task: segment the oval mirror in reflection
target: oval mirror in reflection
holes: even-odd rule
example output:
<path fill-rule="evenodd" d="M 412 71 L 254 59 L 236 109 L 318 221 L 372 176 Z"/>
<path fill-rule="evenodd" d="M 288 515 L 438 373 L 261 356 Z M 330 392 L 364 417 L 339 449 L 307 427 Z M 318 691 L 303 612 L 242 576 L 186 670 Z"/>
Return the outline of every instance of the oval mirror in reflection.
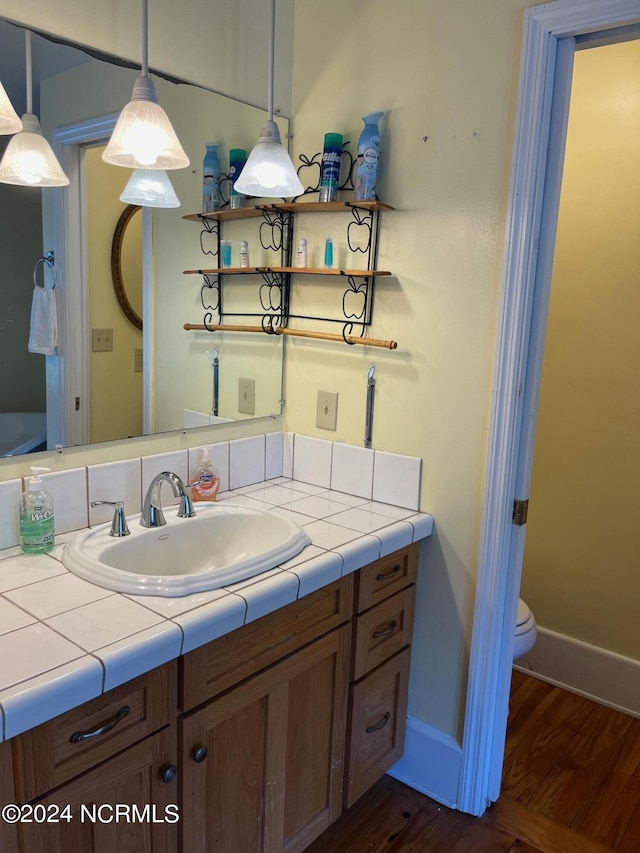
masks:
<path fill-rule="evenodd" d="M 112 244 L 111 259 L 112 280 L 118 302 L 124 314 L 135 327 L 142 330 L 142 217 L 135 215 L 141 210 L 140 206 L 127 204 L 115 227 Z"/>

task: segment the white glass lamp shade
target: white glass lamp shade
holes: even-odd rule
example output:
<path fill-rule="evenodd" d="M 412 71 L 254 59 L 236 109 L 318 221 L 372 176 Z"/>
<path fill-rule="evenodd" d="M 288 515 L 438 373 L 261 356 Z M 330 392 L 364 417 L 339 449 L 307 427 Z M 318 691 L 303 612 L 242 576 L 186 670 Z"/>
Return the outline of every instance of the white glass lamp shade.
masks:
<path fill-rule="evenodd" d="M 26 112 L 22 117 L 23 130 L 12 137 L 8 144 L 0 165 L 0 182 L 15 185 L 48 187 L 65 186 L 69 184 L 69 180 L 59 164 L 51 147 L 43 136 L 37 116 Z"/>
<path fill-rule="evenodd" d="M 166 114 L 158 102 L 154 84 L 149 77 L 139 77 L 134 85 L 131 99 L 121 112 L 109 142 L 101 158 L 109 164 L 135 169 L 147 169 L 167 170 L 183 168 L 189 165 L 189 160 Z"/>
<path fill-rule="evenodd" d="M 9 98 L 1 82 L 0 83 L 0 134 L 4 135 L 17 133 L 22 130 L 22 123 L 11 103 Z"/>
<path fill-rule="evenodd" d="M 260 197 L 289 197 L 303 194 L 303 188 L 288 153 L 281 143 L 280 135 L 277 125 L 272 121 L 267 121 L 261 128 L 259 140 L 251 152 L 239 177 L 234 184 L 234 190 L 245 195 Z"/>
<path fill-rule="evenodd" d="M 126 203 L 147 207 L 166 208 L 175 208 L 180 206 L 180 202 L 166 172 L 162 170 L 134 170 L 123 192 L 120 196 L 120 200 Z"/>

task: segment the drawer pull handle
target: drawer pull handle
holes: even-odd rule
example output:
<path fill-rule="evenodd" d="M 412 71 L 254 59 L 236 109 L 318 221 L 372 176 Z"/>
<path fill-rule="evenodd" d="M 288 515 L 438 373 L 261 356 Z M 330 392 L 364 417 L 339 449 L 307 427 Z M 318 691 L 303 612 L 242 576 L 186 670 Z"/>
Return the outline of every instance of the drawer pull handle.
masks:
<path fill-rule="evenodd" d="M 159 771 L 162 782 L 169 783 L 175 779 L 177 775 L 177 766 L 168 764 L 170 765 L 163 765 Z"/>
<path fill-rule="evenodd" d="M 375 725 L 367 727 L 366 733 L 372 733 L 381 730 L 386 725 L 389 720 L 391 716 L 390 712 L 386 712 L 381 722 Z"/>
<path fill-rule="evenodd" d="M 208 754 L 208 750 L 206 746 L 198 746 L 193 748 L 192 753 L 193 760 L 197 763 L 202 763 L 207 758 Z"/>
<path fill-rule="evenodd" d="M 373 633 L 373 639 L 378 639 L 384 636 L 391 635 L 395 630 L 398 624 L 396 620 L 393 620 L 386 628 L 378 630 Z"/>
<path fill-rule="evenodd" d="M 101 736 L 111 730 L 125 717 L 130 713 L 130 706 L 123 706 L 115 715 L 115 717 L 103 724 L 93 731 L 87 732 L 83 732 L 79 731 L 72 734 L 68 740 L 72 743 L 78 743 L 90 738 Z"/>
<path fill-rule="evenodd" d="M 401 565 L 397 564 L 392 570 L 386 573 L 381 573 L 376 576 L 376 581 L 381 582 L 389 579 L 393 577 L 401 571 Z"/>

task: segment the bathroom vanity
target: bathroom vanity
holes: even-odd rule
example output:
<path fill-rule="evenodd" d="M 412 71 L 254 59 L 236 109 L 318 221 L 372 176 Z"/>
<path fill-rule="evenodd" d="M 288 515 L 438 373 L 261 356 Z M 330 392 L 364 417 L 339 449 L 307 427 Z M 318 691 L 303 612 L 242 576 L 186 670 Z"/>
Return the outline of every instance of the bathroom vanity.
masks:
<path fill-rule="evenodd" d="M 0 744 L 0 804 L 23 803 L 20 824 L 0 820 L 0 851 L 34 853 L 152 851 L 156 853 L 230 853 L 302 851 L 352 804 L 402 755 L 419 544 L 416 540 L 249 623 L 192 650 Z"/>

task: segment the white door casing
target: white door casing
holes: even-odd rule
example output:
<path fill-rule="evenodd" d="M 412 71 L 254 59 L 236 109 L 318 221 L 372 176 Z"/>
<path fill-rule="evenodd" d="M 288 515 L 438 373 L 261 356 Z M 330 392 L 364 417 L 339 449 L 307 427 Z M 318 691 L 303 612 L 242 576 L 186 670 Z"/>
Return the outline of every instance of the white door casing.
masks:
<path fill-rule="evenodd" d="M 526 527 L 512 525 L 513 499 L 527 497 L 531 474 L 533 447 L 564 148 L 575 37 L 639 23 L 640 0 L 559 0 L 526 10 L 505 247 L 483 509 L 458 802 L 459 809 L 479 816 L 499 796 L 504 750 L 517 604 Z"/>
<path fill-rule="evenodd" d="M 68 188 L 50 190 L 43 207 L 44 246 L 54 249 L 58 279 L 58 307 L 61 330 L 61 343 L 57 356 L 47 357 L 47 429 L 50 445 L 73 446 L 88 443 L 90 434 L 89 411 L 89 307 L 86 295 L 87 265 L 86 190 L 83 161 L 84 147 L 107 140 L 113 131 L 119 114 L 115 113 L 55 129 L 52 133 L 52 147 L 70 180 Z M 153 279 L 152 244 L 152 216 L 150 209 L 143 209 L 143 358 L 145 366 L 143 380 L 143 431 L 150 432 L 149 424 L 153 363 L 151 356 L 153 338 L 151 286 Z M 75 398 L 80 398 L 80 409 L 76 409 Z"/>

